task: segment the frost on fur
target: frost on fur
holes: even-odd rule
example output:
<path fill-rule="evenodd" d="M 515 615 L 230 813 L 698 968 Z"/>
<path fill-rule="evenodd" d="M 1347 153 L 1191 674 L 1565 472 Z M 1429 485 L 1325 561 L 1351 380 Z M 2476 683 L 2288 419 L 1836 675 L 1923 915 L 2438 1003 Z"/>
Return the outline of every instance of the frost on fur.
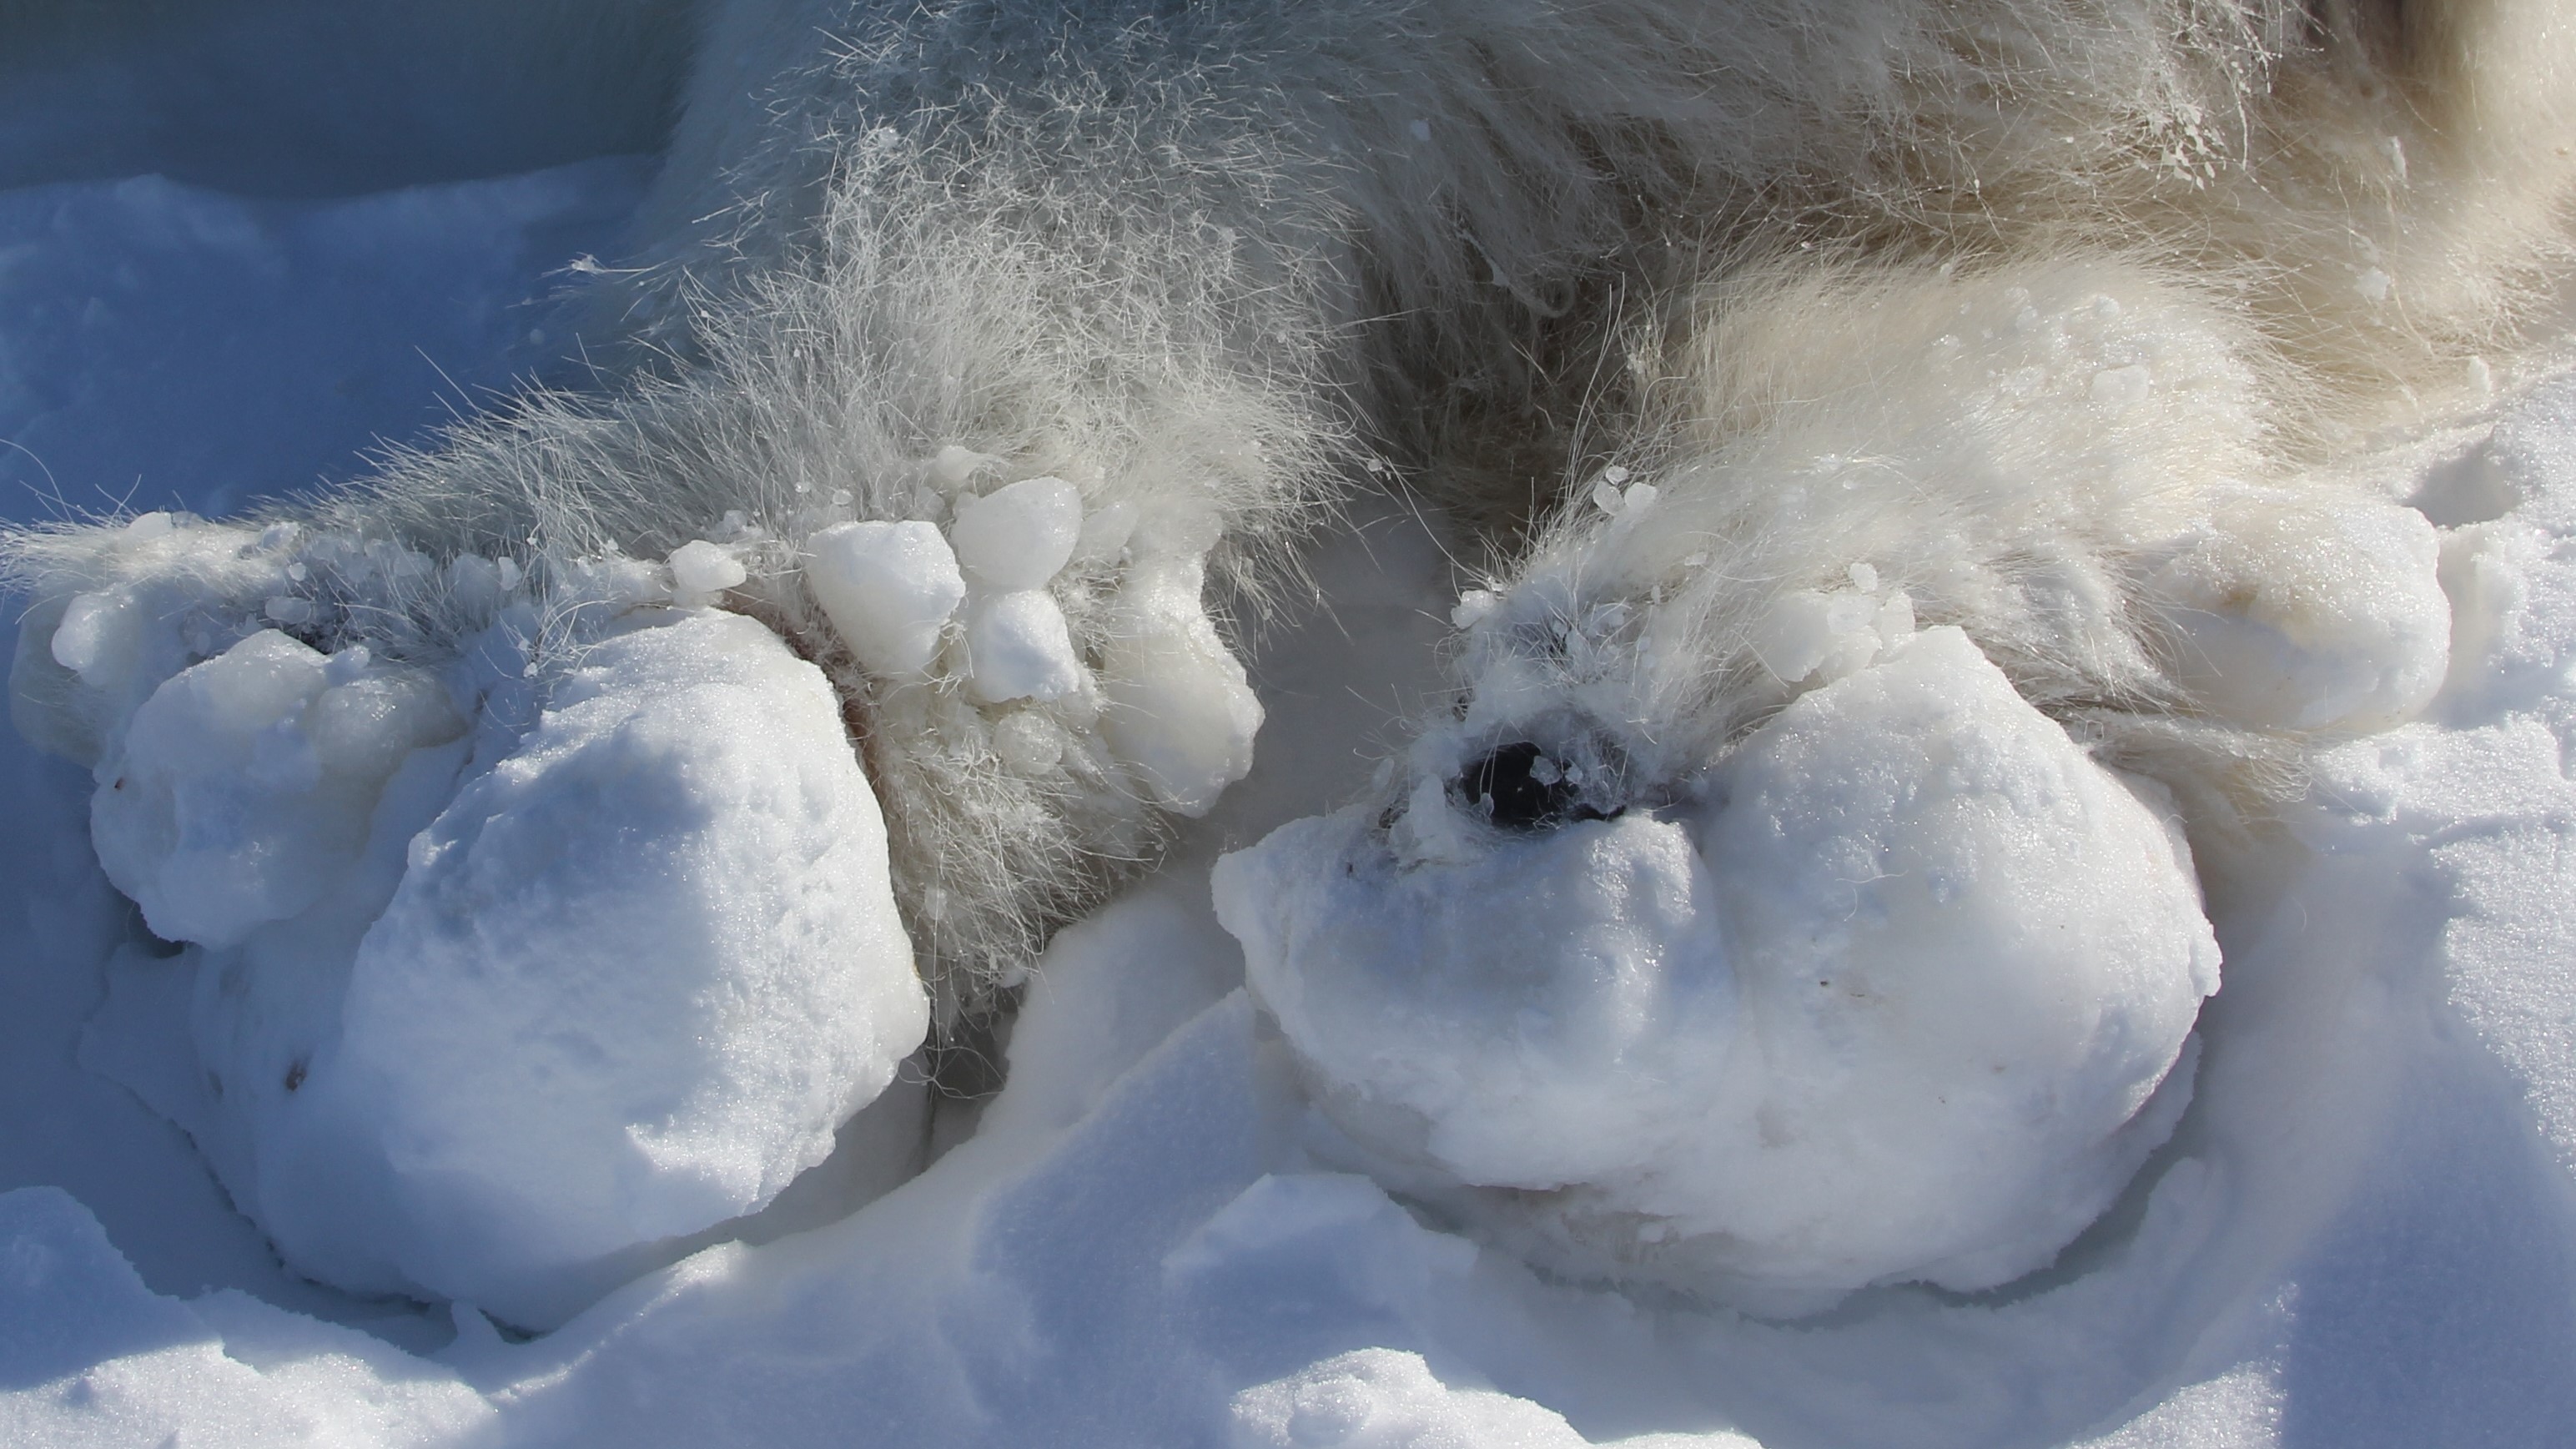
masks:
<path fill-rule="evenodd" d="M 890 144 L 864 152 L 815 272 L 784 272 L 698 322 L 699 363 L 600 400 L 540 393 L 501 418 L 461 428 L 436 451 L 397 457 L 363 487 L 290 509 L 256 532 L 173 520 L 22 535 L 14 551 L 39 608 L 20 672 L 21 715 L 40 739 L 92 758 L 160 679 L 257 628 L 279 627 L 328 652 L 356 648 L 432 670 L 492 649 L 519 656 L 513 674 L 548 678 L 627 612 L 717 602 L 767 622 L 835 678 L 895 835 L 898 888 L 926 970 L 954 1006 L 1025 965 L 1052 928 L 1157 849 L 1163 812 L 1200 813 L 1246 766 L 1258 710 L 1208 610 L 1320 498 L 1335 431 L 1295 372 L 1302 319 L 1214 309 L 1244 292 L 1229 237 L 1190 219 L 1046 233 L 1014 219 L 1080 178 L 1026 174 L 989 159 L 961 172 Z M 1249 360 L 1224 333 L 1257 326 L 1265 342 Z M 1133 177 L 1089 178 L 1110 195 Z"/>
<path fill-rule="evenodd" d="M 2174 809 L 2201 823 L 2293 785 L 2307 745 L 2403 720 L 2441 681 L 2449 629 L 2429 524 L 2333 474 L 2376 422 L 2429 423 L 2479 403 L 2564 253 L 2571 30 L 2542 2 L 1805 0 L 1138 6 L 719 0 L 636 262 L 567 302 L 596 368 L 577 391 L 538 391 L 349 487 L 234 523 L 152 516 L 16 533 L 6 553 L 30 606 L 12 686 L 20 729 L 98 771 L 100 855 L 150 920 L 275 1021 L 207 988 L 201 1050 L 319 1085 L 331 1062 L 272 1059 L 398 939 L 444 971 L 486 950 L 447 870 L 550 797 L 535 779 L 600 710 L 585 680 L 654 640 L 713 640 L 810 705 L 817 677 L 886 837 L 886 889 L 939 1023 L 998 1009 L 1054 928 L 1095 905 L 1248 769 L 1261 711 L 1228 639 L 1359 464 L 1401 471 L 1492 544 L 1489 577 L 1458 604 L 1458 693 L 1361 806 L 1290 830 L 1226 869 L 1226 915 L 1320 1105 L 1375 1170 L 1561 1264 L 1798 1307 L 1909 1276 L 1978 1287 L 2043 1261 L 2112 1194 L 2187 1094 L 2191 1016 L 2215 971 Z M 478 1189 L 429 1215 L 498 1235 L 388 1265 L 267 1205 L 271 1233 L 340 1281 L 429 1287 L 562 1272 L 529 1312 L 554 1314 L 645 1239 L 760 1203 L 925 1029 L 867 909 L 866 1060 L 700 1061 L 700 1118 L 610 1081 L 555 1155 L 592 1168 L 543 1264 L 485 1254 L 538 1192 L 493 1117 L 440 1160 Z M 1381 918 L 1457 969 L 1491 933 L 1434 908 L 1529 887 L 1598 930 L 1520 932 L 1524 994 L 1568 1013 L 1555 1037 L 1444 976 L 1374 979 L 1349 922 Z M 1621 1051 L 1683 1058 L 1806 990 L 1818 1021 L 1878 1042 L 1869 1057 L 1732 1054 L 1682 1102 L 1621 1097 Z M 2010 1166 L 2001 1197 L 1928 1159 L 1900 1164 L 1926 1214 L 1797 1230 L 1727 1196 L 1741 1180 L 1835 1201 L 1901 1141 Z M 1827 882 L 1764 852 L 1814 850 L 1885 919 L 1951 930 L 1939 952 L 1828 930 Z M 1867 1001 L 1941 997 L 1947 970 L 2000 1035 L 1875 1037 Z M 765 992 L 772 937 L 677 937 L 675 969 Z M 1929 1126 L 1887 1104 L 1989 1067 L 2010 1084 Z M 415 843 L 361 895 L 315 894 L 314 864 L 387 844 Z M 784 1105 L 754 1160 L 698 1151 L 744 1100 Z M 2031 840 L 2131 914 L 2059 916 Z M 1632 1121 L 1560 1161 L 1519 1126 L 1594 1111 Z M 449 1102 L 447 1042 L 423 1045 L 385 1101 Z M 1593 992 L 1600 942 L 1634 942 L 1661 970 Z M 1739 1176 L 1805 1115 L 1827 1120 L 1781 1177 Z M 581 996 L 571 970 L 492 1006 L 514 1022 Z M 1866 874 L 1905 853 L 1968 862 L 1939 888 Z M 647 1053 L 698 1000 L 674 998 L 624 1024 Z M 1673 1125 L 1684 1108 L 1726 1115 L 1730 1159 Z M 752 791 L 725 807 L 768 812 L 796 851 L 796 802 Z M 2074 933 L 2047 950 L 1982 927 L 2029 917 Z M 1728 881 L 1781 872 L 1777 920 Z M 1382 1021 L 1416 1021 L 1437 1051 L 1380 1043 Z M 2035 1003 L 2058 978 L 2089 983 L 2068 1014 Z M 379 1143 L 319 1149 L 362 1178 Z M 256 1131 L 225 1176 L 268 1171 Z"/>

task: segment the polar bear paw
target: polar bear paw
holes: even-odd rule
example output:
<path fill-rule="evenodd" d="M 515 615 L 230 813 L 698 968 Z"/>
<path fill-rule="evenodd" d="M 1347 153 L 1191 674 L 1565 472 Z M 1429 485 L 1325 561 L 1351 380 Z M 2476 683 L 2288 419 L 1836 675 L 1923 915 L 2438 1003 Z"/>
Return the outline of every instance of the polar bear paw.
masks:
<path fill-rule="evenodd" d="M 2116 1195 L 2188 1101 L 2196 1008 L 2217 985 L 2219 960 L 2181 836 L 2155 791 L 2097 765 L 1953 628 L 1899 636 L 1874 660 L 1797 699 L 1707 771 L 1624 807 L 1599 747 L 1534 733 L 1492 748 L 1454 742 L 1473 769 L 1419 775 L 1392 803 L 1293 824 L 1219 864 L 1218 914 L 1245 946 L 1249 984 L 1284 1036 L 1339 1152 L 1561 1272 L 1720 1297 L 1758 1312 L 1805 1314 L 1869 1285 L 1914 1281 L 1982 1290 L 2044 1265 Z"/>

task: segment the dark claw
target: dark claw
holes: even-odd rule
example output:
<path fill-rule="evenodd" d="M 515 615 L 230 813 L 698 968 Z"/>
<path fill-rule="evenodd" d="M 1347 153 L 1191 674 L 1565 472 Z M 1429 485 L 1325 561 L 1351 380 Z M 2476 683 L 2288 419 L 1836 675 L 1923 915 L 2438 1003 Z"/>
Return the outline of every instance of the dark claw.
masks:
<path fill-rule="evenodd" d="M 1535 830 L 1569 822 L 1613 818 L 1608 814 L 1581 800 L 1580 787 L 1561 776 L 1543 781 L 1535 771 L 1545 756 L 1537 744 L 1521 742 L 1503 746 L 1466 768 L 1457 785 L 1470 807 L 1488 802 L 1487 816 L 1498 827 L 1516 830 Z"/>

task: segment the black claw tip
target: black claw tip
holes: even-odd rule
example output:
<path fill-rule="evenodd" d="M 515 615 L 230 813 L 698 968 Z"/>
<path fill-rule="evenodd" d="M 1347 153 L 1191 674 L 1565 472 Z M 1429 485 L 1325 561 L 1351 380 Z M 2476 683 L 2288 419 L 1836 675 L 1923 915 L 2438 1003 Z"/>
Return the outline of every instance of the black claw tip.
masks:
<path fill-rule="evenodd" d="M 1521 742 L 1502 746 L 1469 766 L 1457 782 L 1458 793 L 1470 807 L 1484 806 L 1489 819 L 1498 827 L 1516 830 L 1534 830 L 1569 822 L 1612 818 L 1616 811 L 1606 813 L 1581 799 L 1581 789 L 1535 743 Z"/>

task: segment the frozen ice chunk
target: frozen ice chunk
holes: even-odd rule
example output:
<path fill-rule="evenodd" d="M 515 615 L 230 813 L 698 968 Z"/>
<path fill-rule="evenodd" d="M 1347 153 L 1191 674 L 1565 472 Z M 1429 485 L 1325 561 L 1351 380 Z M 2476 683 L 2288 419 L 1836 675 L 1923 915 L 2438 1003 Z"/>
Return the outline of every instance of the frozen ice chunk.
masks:
<path fill-rule="evenodd" d="M 1062 759 L 1066 744 L 1063 732 L 1042 714 L 1035 711 L 1021 710 L 1007 715 L 995 724 L 992 739 L 996 755 L 1006 770 L 1024 776 L 1042 775 L 1056 768 Z"/>
<path fill-rule="evenodd" d="M 938 449 L 929 466 L 930 477 L 948 488 L 960 487 L 970 481 L 978 472 L 1000 460 L 994 456 L 978 452 L 956 444 L 947 444 Z"/>
<path fill-rule="evenodd" d="M 2145 402 L 2154 388 L 2153 368 L 2145 364 L 2130 364 L 2105 368 L 2093 374 L 2089 387 L 2089 394 L 2094 404 L 2113 412 L 2124 412 Z"/>
<path fill-rule="evenodd" d="M 2450 605 L 2439 583 L 2440 539 L 2421 513 L 2393 504 L 2349 496 L 2319 501 L 2266 493 L 2249 495 L 2219 510 L 2210 528 L 2150 581 L 2178 634 L 2175 673 L 2200 697 L 2234 720 L 2254 726 L 2358 734 L 2391 727 L 2421 710 L 2439 688 L 2449 667 Z"/>
<path fill-rule="evenodd" d="M 1082 500 L 1074 485 L 1057 477 L 1037 477 L 1013 483 L 980 498 L 960 498 L 951 532 L 958 560 L 978 587 L 998 593 L 1043 588 L 1070 559 L 1083 531 Z"/>
<path fill-rule="evenodd" d="M 667 561 L 672 571 L 676 589 L 683 596 L 703 597 L 718 594 L 741 585 L 747 578 L 746 566 L 732 551 L 705 540 L 696 540 L 672 551 Z"/>
<path fill-rule="evenodd" d="M 318 1053 L 292 1106 L 263 1123 L 261 1219 L 299 1268 L 356 1287 L 387 1276 L 536 1327 L 556 1322 L 602 1288 L 601 1259 L 755 1210 L 832 1149 L 834 1128 L 881 1092 L 927 1028 L 927 1005 L 891 895 L 884 827 L 824 676 L 755 621 L 709 610 L 592 647 L 513 754 L 473 782 L 412 842 L 401 885 L 355 951 L 337 1048 Z"/>
<path fill-rule="evenodd" d="M 867 670 L 882 677 L 899 678 L 921 674 L 936 656 L 942 631 L 966 595 L 966 587 L 949 544 L 934 524 L 920 521 L 895 522 L 871 521 L 831 525 L 807 538 L 805 574 L 813 594 L 833 626 Z"/>
<path fill-rule="evenodd" d="M 1252 987 L 1287 1035 L 1336 1121 L 1411 1166 L 1433 1165 L 1467 1183 L 1544 1191 L 1614 1174 L 1705 1112 L 1719 1093 L 1737 1033 L 1737 995 L 1709 874 L 1682 825 L 1636 815 L 1570 827 L 1533 844 L 1490 849 L 1474 862 L 1403 870 L 1364 844 L 1370 823 L 1363 813 L 1294 823 L 1218 866 L 1215 893 L 1220 920 L 1244 942 Z"/>
<path fill-rule="evenodd" d="M 115 662 L 127 647 L 124 636 L 135 628 L 133 598 L 121 590 L 80 594 L 70 600 L 52 636 L 50 648 L 54 661 L 82 676 L 85 682 L 103 686 Z"/>
<path fill-rule="evenodd" d="M 1084 519 L 1073 556 L 1075 560 L 1106 565 L 1116 563 L 1126 551 L 1139 522 L 1139 511 L 1134 503 L 1122 501 L 1110 504 L 1090 514 Z"/>
<path fill-rule="evenodd" d="M 487 615 L 500 608 L 519 580 L 516 563 L 505 558 L 498 561 L 471 554 L 460 554 L 449 561 L 443 575 L 449 597 L 460 607 L 472 614 Z"/>
<path fill-rule="evenodd" d="M 1025 589 L 978 598 L 969 608 L 967 638 L 972 693 L 980 702 L 997 703 L 1020 699 L 1051 700 L 1077 691 L 1083 683 L 1084 671 L 1072 644 L 1066 619 L 1053 597 L 1042 589 Z"/>
<path fill-rule="evenodd" d="M 1131 564 L 1121 592 L 1122 622 L 1102 649 L 1105 735 L 1113 751 L 1139 775 L 1158 804 L 1185 816 L 1202 816 L 1225 788 L 1248 772 L 1263 712 L 1241 665 L 1223 643 L 1202 605 L 1204 559 L 1198 554 L 1160 554 Z"/>
<path fill-rule="evenodd" d="M 1883 650 L 1913 633 L 1915 625 L 1910 598 L 1901 591 L 1883 600 L 1867 592 L 1798 590 L 1783 595 L 1754 627 L 1748 642 L 1757 659 L 1783 683 L 1832 682 L 1868 665 Z M 1877 573 L 1866 564 L 1853 565 L 1855 582 L 1865 568 L 1873 587 Z"/>
<path fill-rule="evenodd" d="M 381 786 L 410 750 L 458 736 L 464 728 L 439 685 L 415 671 L 364 669 L 338 682 L 324 655 L 282 633 L 267 629 L 164 681 L 136 712 L 119 748 L 98 766 L 92 806 L 93 841 L 110 879 L 142 907 L 147 923 L 163 938 L 229 946 L 257 925 L 297 915 L 328 889 L 363 838 Z"/>
<path fill-rule="evenodd" d="M 1870 1281 L 1917 1276 L 1959 1290 L 1988 1287 L 2040 1266 L 2098 1214 L 2169 1128 L 2189 1083 L 2149 1104 L 2182 1055 L 2201 1000 L 2219 986 L 2219 957 L 2178 827 L 2023 700 L 1958 630 L 1942 628 L 1894 651 L 1887 663 L 1797 701 L 1723 767 L 1692 823 L 1718 886 L 1756 1028 L 1780 1070 L 1751 1112 L 1755 1133 L 1735 1144 L 1771 1178 L 1769 1195 L 1704 1179 L 1711 1219 L 1808 1245 L 1781 1261 L 1721 1243 L 1709 1256 L 1724 1272 L 1827 1290 L 1842 1272 L 1867 1266 Z"/>
<path fill-rule="evenodd" d="M 1220 919 L 1244 942 L 1249 983 L 1280 1026 L 1322 1108 L 1372 1167 L 1414 1192 L 1447 1199 L 1522 1250 L 1574 1272 L 1719 1292 L 1761 1312 L 1806 1313 L 1865 1285 L 1920 1279 L 1963 1290 L 1994 1286 L 2044 1264 L 2107 1205 L 2181 1110 L 2189 1073 L 2177 1071 L 2201 999 L 2217 986 L 2218 955 L 2177 830 L 2026 702 L 1956 629 L 1934 629 L 1789 704 L 1680 806 L 1517 835 L 1485 830 L 1455 858 L 1406 868 L 1388 849 L 1371 808 L 1297 823 L 1221 863 L 1214 882 Z M 1452 810 L 1437 789 L 1414 792 L 1410 811 Z"/>

